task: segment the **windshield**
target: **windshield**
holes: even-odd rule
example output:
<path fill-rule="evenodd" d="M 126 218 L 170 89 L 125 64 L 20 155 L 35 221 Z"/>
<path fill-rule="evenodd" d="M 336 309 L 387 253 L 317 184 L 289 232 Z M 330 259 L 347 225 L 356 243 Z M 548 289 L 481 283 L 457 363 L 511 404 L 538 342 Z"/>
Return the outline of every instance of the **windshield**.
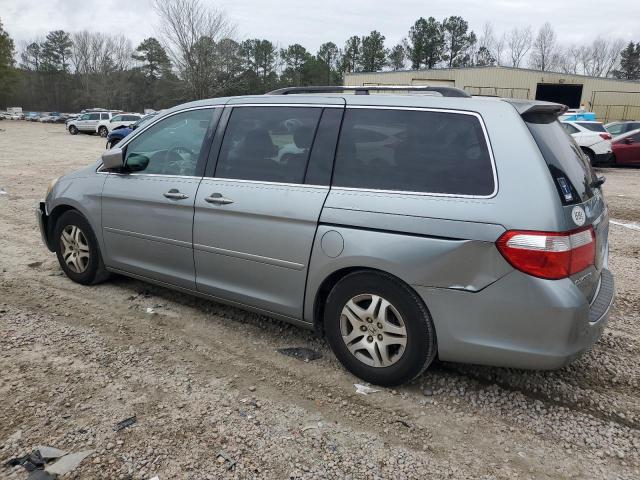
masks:
<path fill-rule="evenodd" d="M 526 123 L 542 154 L 556 183 L 556 187 L 564 204 L 582 203 L 590 198 L 595 194 L 591 185 L 596 178 L 589 161 L 582 152 L 580 148 L 573 139 L 553 116 L 544 115 L 531 119 L 527 119 Z"/>
<path fill-rule="evenodd" d="M 137 128 L 141 128 L 148 124 L 155 118 L 156 114 L 151 114 L 141 119 L 137 122 L 135 123 L 135 127 Z"/>

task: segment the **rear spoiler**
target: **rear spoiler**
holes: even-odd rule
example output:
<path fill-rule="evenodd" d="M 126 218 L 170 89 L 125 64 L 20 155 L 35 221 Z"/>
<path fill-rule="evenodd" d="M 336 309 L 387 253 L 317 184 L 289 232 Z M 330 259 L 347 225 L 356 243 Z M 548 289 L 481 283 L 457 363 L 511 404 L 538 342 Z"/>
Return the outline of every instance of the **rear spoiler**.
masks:
<path fill-rule="evenodd" d="M 509 99 L 503 99 L 503 101 L 511 104 L 526 121 L 537 121 L 539 122 L 546 118 L 549 121 L 553 121 L 566 112 L 569 108 L 565 105 L 556 103 L 540 101 L 532 101 Z"/>

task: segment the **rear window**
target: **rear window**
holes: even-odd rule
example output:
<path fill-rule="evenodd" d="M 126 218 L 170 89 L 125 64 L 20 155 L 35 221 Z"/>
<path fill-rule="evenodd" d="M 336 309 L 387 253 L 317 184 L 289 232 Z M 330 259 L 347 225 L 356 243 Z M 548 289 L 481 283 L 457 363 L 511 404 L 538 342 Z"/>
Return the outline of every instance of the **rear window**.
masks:
<path fill-rule="evenodd" d="M 489 196 L 495 192 L 494 172 L 486 139 L 480 121 L 474 114 L 366 108 L 368 109 L 346 109 L 336 156 L 333 185 L 343 187 L 458 195 Z"/>
<path fill-rule="evenodd" d="M 603 124 L 599 123 L 583 122 L 577 122 L 578 125 L 591 131 L 598 132 L 606 132 L 606 130 Z"/>
<path fill-rule="evenodd" d="M 588 160 L 571 136 L 567 133 L 553 115 L 540 115 L 533 118 L 527 118 L 526 123 L 542 154 L 554 179 L 557 189 L 564 204 L 580 203 L 591 198 L 594 194 L 591 184 L 595 179 L 595 175 Z"/>

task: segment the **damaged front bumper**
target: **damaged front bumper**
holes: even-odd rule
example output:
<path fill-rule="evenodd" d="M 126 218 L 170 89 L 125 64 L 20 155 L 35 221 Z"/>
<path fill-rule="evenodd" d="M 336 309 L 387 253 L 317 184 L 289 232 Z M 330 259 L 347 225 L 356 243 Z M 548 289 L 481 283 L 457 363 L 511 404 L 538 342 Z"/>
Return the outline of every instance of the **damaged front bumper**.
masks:
<path fill-rule="evenodd" d="M 41 201 L 38 206 L 35 210 L 36 217 L 40 231 L 42 240 L 45 245 L 49 250 L 53 252 L 54 250 L 51 245 L 49 238 L 49 218 L 46 212 L 45 202 Z"/>

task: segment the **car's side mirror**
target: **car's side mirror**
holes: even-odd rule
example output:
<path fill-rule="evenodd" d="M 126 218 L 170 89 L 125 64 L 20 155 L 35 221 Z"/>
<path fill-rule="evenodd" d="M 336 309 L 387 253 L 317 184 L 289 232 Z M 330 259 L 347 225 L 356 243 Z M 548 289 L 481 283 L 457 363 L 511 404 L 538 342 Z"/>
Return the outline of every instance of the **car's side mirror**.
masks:
<path fill-rule="evenodd" d="M 624 142 L 627 144 L 631 144 L 635 143 L 634 139 L 632 138 L 625 138 Z"/>
<path fill-rule="evenodd" d="M 123 167 L 124 163 L 124 156 L 123 151 L 120 147 L 115 147 L 111 149 L 104 152 L 101 157 L 105 169 L 119 169 Z"/>

